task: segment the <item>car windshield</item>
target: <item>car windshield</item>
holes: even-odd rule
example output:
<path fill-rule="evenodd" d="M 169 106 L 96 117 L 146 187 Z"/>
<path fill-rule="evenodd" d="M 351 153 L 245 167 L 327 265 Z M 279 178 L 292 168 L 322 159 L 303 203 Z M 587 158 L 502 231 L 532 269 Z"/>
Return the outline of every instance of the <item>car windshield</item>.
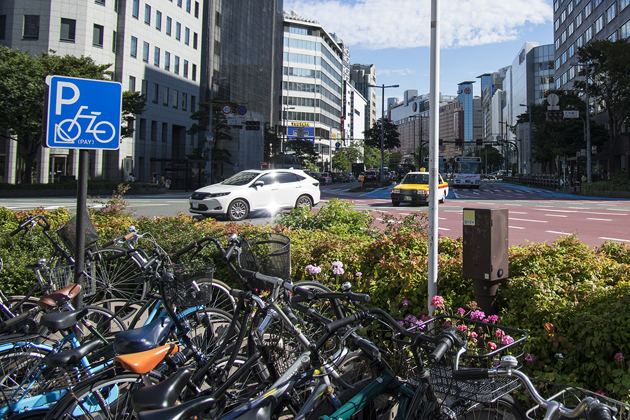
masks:
<path fill-rule="evenodd" d="M 245 171 L 236 174 L 221 183 L 221 184 L 226 185 L 233 185 L 240 186 L 248 184 L 260 174 L 259 172 L 253 172 Z"/>
<path fill-rule="evenodd" d="M 407 174 L 401 183 L 404 184 L 428 184 L 429 182 L 429 175 L 427 174 Z"/>

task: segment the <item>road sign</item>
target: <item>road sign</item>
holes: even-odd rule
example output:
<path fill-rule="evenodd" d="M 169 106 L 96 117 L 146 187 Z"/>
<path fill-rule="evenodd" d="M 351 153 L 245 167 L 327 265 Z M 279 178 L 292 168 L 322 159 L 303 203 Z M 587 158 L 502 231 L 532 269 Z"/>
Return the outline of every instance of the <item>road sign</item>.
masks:
<path fill-rule="evenodd" d="M 554 106 L 558 105 L 559 101 L 559 96 L 556 94 L 552 93 L 547 96 L 547 103 L 548 101 L 549 105 Z"/>
<path fill-rule="evenodd" d="M 120 145 L 121 110 L 122 104 L 122 87 L 120 83 L 116 82 L 57 76 L 46 76 L 46 82 L 49 87 L 46 133 L 46 143 L 48 147 L 55 148 L 117 150 Z"/>
<path fill-rule="evenodd" d="M 238 118 L 228 118 L 227 120 L 227 124 L 230 125 L 242 125 L 242 120 Z"/>
<path fill-rule="evenodd" d="M 232 107 L 230 105 L 226 104 L 222 106 L 222 112 L 227 115 L 228 114 L 232 113 Z"/>
<path fill-rule="evenodd" d="M 234 169 L 238 169 L 239 165 L 239 164 L 238 162 L 234 162 Z"/>
<path fill-rule="evenodd" d="M 579 118 L 579 111 L 575 110 L 565 110 L 564 113 L 564 118 Z"/>
<path fill-rule="evenodd" d="M 244 106 L 239 106 L 237 109 L 237 114 L 240 115 L 245 115 L 247 112 L 247 108 Z"/>

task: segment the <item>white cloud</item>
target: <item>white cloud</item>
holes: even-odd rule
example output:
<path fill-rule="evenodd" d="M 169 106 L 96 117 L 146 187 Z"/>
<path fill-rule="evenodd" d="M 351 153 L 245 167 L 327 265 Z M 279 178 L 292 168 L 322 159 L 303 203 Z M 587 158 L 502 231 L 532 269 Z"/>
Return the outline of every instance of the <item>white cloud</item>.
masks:
<path fill-rule="evenodd" d="M 389 76 L 393 75 L 402 76 L 406 76 L 416 74 L 416 70 L 407 68 L 403 68 L 405 69 L 380 69 L 382 70 L 377 69 L 376 72 L 377 76 Z"/>
<path fill-rule="evenodd" d="M 335 32 L 347 45 L 375 50 L 387 48 L 408 48 L 430 46 L 431 0 L 358 0 L 354 1 L 316 0 L 284 0 L 284 10 L 293 10 L 302 16 L 318 20 L 327 32 Z M 441 38 L 441 47 L 446 48 L 454 48 L 466 46 L 476 46 L 518 39 L 520 32 L 530 25 L 549 23 L 553 17 L 552 7 L 549 0 L 441 0 L 440 5 L 440 14 L 439 19 Z"/>

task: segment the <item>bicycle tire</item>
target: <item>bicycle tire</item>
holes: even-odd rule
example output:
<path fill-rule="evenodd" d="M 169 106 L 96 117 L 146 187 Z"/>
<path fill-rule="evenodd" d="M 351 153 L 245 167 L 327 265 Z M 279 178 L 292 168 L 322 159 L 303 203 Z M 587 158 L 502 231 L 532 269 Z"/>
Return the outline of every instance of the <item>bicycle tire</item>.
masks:
<path fill-rule="evenodd" d="M 19 401 L 19 400 L 39 395 L 41 390 L 45 389 L 50 377 L 44 372 L 40 372 L 44 359 L 51 351 L 27 345 L 23 347 L 16 347 L 0 352 L 0 397 L 2 401 L 2 406 Z M 30 381 L 28 377 L 34 378 Z"/>
<path fill-rule="evenodd" d="M 96 329 L 106 340 L 111 342 L 113 340 L 113 336 L 119 332 L 127 330 L 126 325 L 121 319 L 108 309 L 98 306 L 84 306 L 83 309 L 87 309 L 88 311 L 87 315 L 82 319 L 86 321 Z M 80 321 L 74 329 L 75 335 L 78 331 L 77 338 L 81 343 L 99 339 L 98 335 L 91 331 Z"/>
<path fill-rule="evenodd" d="M 231 287 L 221 281 L 213 279 L 214 280 L 199 280 L 195 282 L 200 289 L 210 287 L 213 291 L 211 295 L 210 301 L 205 304 L 209 307 L 225 311 L 230 314 L 234 314 L 236 307 L 236 301 L 230 293 Z"/>
<path fill-rule="evenodd" d="M 233 319 L 233 315 L 221 310 L 212 308 L 199 308 L 191 311 L 181 316 L 180 321 L 185 327 L 189 328 L 188 335 L 195 349 L 202 355 L 210 355 L 219 344 L 226 340 L 229 342 L 235 340 L 240 330 L 238 322 L 234 331 L 233 336 L 227 338 L 226 334 L 230 324 Z"/>
<path fill-rule="evenodd" d="M 108 418 L 131 420 L 135 418 L 130 401 L 134 391 L 144 385 L 141 375 L 130 373 L 122 373 L 122 369 L 109 372 L 101 377 L 96 377 L 76 386 L 71 392 L 67 393 L 49 410 L 44 419 L 49 420 L 63 419 L 68 420 Z M 153 372 L 146 375 L 151 383 L 155 384 L 162 380 L 162 376 Z M 103 416 L 104 412 L 108 413 Z"/>
<path fill-rule="evenodd" d="M 483 404 L 478 404 L 467 411 L 464 416 L 464 420 L 528 420 L 524 409 L 521 404 L 510 395 L 504 395 L 493 403 Z"/>

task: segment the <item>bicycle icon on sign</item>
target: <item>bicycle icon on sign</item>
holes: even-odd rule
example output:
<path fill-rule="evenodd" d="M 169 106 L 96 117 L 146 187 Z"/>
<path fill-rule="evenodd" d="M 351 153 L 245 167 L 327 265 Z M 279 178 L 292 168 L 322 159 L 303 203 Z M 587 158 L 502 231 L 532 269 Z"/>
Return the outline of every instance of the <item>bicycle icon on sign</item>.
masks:
<path fill-rule="evenodd" d="M 90 120 L 85 133 L 92 134 L 95 140 L 101 143 L 108 143 L 114 138 L 116 131 L 115 126 L 108 121 L 100 121 L 95 124 L 97 117 L 102 113 L 93 111 L 88 116 L 81 113 L 89 107 L 81 106 L 77 112 L 73 119 L 66 119 L 55 125 L 55 139 L 65 143 L 74 143 L 82 133 L 82 128 L 78 121 L 79 118 Z"/>

